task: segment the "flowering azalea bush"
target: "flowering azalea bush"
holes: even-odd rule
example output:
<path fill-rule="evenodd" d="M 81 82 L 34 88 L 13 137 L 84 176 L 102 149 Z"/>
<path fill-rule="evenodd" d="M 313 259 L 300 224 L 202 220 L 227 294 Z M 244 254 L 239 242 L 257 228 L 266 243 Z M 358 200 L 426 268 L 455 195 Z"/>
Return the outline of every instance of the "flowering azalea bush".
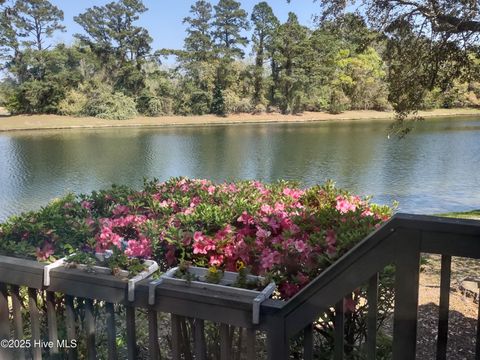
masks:
<path fill-rule="evenodd" d="M 175 178 L 162 183 L 156 181 L 146 182 L 141 191 L 115 186 L 111 189 L 78 196 L 70 195 L 54 201 L 40 210 L 13 217 L 0 226 L 0 253 L 27 256 L 43 261 L 50 261 L 83 249 L 100 252 L 116 247 L 130 257 L 156 260 L 164 270 L 186 261 L 198 266 L 213 267 L 223 270 L 235 271 L 240 263 L 248 267 L 251 273 L 265 276 L 275 281 L 283 299 L 290 298 L 327 267 L 391 216 L 391 208 L 373 204 L 364 199 L 334 187 L 333 183 L 302 189 L 293 183 L 281 182 L 270 184 L 253 181 L 215 184 L 207 180 L 193 180 L 185 178 Z"/>

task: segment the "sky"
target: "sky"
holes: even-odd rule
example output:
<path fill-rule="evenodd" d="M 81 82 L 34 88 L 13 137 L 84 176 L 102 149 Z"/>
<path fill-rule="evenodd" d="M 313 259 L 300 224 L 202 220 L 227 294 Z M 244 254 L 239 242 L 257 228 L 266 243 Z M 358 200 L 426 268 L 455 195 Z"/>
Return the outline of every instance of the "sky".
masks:
<path fill-rule="evenodd" d="M 152 47 L 155 50 L 163 48 L 176 49 L 182 48 L 185 35 L 185 26 L 182 22 L 183 18 L 189 15 L 190 6 L 195 3 L 195 0 L 143 0 L 149 10 L 143 14 L 137 24 L 147 28 L 154 40 Z M 100 6 L 112 1 L 110 0 L 49 0 L 55 5 L 64 11 L 65 19 L 64 24 L 68 30 L 63 33 L 57 33 L 54 35 L 53 42 L 63 42 L 69 44 L 72 42 L 73 34 L 82 32 L 82 28 L 74 22 L 73 17 L 83 12 L 88 8 L 96 5 Z M 273 9 L 276 15 L 281 21 L 285 21 L 290 11 L 294 12 L 298 15 L 300 23 L 310 27 L 314 25 L 313 19 L 312 15 L 318 13 L 319 7 L 319 3 L 312 0 L 293 0 L 290 4 L 285 0 L 270 0 L 268 2 Z M 240 0 L 243 9 L 247 10 L 249 17 L 253 7 L 261 0 Z M 211 0 L 213 6 L 218 0 Z"/>

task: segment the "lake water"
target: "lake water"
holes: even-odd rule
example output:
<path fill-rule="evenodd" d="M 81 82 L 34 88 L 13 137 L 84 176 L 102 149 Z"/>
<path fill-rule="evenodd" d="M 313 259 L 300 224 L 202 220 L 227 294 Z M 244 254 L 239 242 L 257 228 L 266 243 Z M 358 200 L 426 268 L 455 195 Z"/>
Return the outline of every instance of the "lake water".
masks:
<path fill-rule="evenodd" d="M 451 211 L 461 211 L 480 208 L 480 118 L 464 119 L 440 119 L 423 121 L 406 139 L 388 138 L 386 129 L 390 123 L 380 121 L 364 122 L 244 125 L 178 128 L 42 131 L 9 133 L 0 133 L 0 220 L 25 210 L 35 209 L 45 204 L 51 199 L 71 191 L 79 193 L 107 187 L 113 183 L 130 185 L 140 188 L 144 177 L 164 180 L 176 175 L 216 180 L 255 179 L 270 181 L 280 179 L 297 180 L 305 186 L 321 183 L 330 178 L 339 185 L 362 195 L 371 195 L 377 203 L 391 203 L 394 199 L 400 202 L 399 211 L 428 214 Z"/>

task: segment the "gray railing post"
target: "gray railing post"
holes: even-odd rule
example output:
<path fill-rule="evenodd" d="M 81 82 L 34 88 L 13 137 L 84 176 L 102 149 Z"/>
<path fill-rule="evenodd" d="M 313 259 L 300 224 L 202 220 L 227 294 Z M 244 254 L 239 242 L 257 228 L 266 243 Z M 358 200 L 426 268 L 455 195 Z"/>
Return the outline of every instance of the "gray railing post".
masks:
<path fill-rule="evenodd" d="M 268 320 L 267 341 L 267 360 L 287 360 L 289 357 L 289 340 L 286 335 L 285 322 L 283 317 L 277 316 L 273 316 Z"/>
<path fill-rule="evenodd" d="M 421 232 L 417 230 L 409 230 L 401 229 L 401 239 L 398 243 L 396 255 L 395 286 L 394 334 L 393 345 L 393 360 L 414 360 L 416 353 L 417 320 L 418 306 L 419 282 L 420 256 Z"/>

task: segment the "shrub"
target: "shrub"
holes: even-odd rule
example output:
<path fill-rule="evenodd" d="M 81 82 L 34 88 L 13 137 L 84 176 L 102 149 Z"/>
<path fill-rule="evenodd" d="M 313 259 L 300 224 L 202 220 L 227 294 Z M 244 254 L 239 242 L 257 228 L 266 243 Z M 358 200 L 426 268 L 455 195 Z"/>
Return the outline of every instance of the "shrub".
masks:
<path fill-rule="evenodd" d="M 349 108 L 350 101 L 348 98 L 341 89 L 333 89 L 331 93 L 330 99 L 330 103 L 327 111 L 333 114 L 337 114 L 341 113 Z"/>
<path fill-rule="evenodd" d="M 190 104 L 191 113 L 195 115 L 202 115 L 207 114 L 210 110 L 211 105 L 212 101 L 212 97 L 210 93 L 201 90 L 197 90 L 192 93 L 190 98 L 191 106 Z"/>
<path fill-rule="evenodd" d="M 122 249 L 126 255 L 136 258 L 154 258 L 164 271 L 186 260 L 200 266 L 213 266 L 220 270 L 236 270 L 238 266 L 246 266 L 253 274 L 261 274 L 275 281 L 283 299 L 291 298 L 321 272 L 389 218 L 391 211 L 388 207 L 375 205 L 346 191 L 335 188 L 333 183 L 302 189 L 290 181 L 266 184 L 256 181 L 215 184 L 209 181 L 175 178 L 165 182 L 146 182 L 140 191 L 118 186 L 86 195 L 70 195 L 53 201 L 41 210 L 10 218 L 0 226 L 0 253 L 33 258 L 43 261 L 51 261 L 82 249 L 88 251 L 110 249 Z M 346 299 L 345 324 L 350 334 L 355 334 L 355 342 L 346 345 L 361 346 L 365 342 L 366 300 L 366 288 L 358 288 Z M 393 267 L 389 267 L 380 275 L 379 298 L 379 324 L 389 316 L 393 305 Z M 321 336 L 316 348 L 328 358 L 334 341 L 333 311 L 327 310 L 314 328 Z M 388 340 L 383 350 L 388 351 Z"/>
<path fill-rule="evenodd" d="M 224 92 L 221 87 L 221 86 L 217 84 L 214 91 L 211 107 L 210 111 L 214 114 L 220 116 L 225 116 L 227 112 L 226 101 L 224 96 Z"/>
<path fill-rule="evenodd" d="M 136 105 L 134 100 L 121 93 L 117 92 L 110 94 L 110 93 L 101 91 L 90 97 L 85 107 L 85 115 L 94 116 L 100 118 L 112 120 L 123 120 L 132 118 L 137 115 Z"/>
<path fill-rule="evenodd" d="M 83 114 L 88 100 L 88 96 L 84 93 L 80 91 L 76 90 L 70 90 L 66 95 L 65 99 L 60 102 L 58 106 L 58 110 L 59 114 L 77 116 Z"/>
<path fill-rule="evenodd" d="M 261 104 L 257 104 L 253 110 L 252 113 L 256 115 L 259 114 L 265 113 L 267 111 L 267 107 L 263 104 L 259 103 Z"/>
<path fill-rule="evenodd" d="M 159 116 L 164 115 L 168 115 L 172 113 L 173 106 L 173 102 L 170 98 L 162 97 L 157 96 L 145 90 L 137 99 L 137 108 L 138 112 L 151 117 Z"/>
<path fill-rule="evenodd" d="M 110 191 L 95 192 L 88 196 L 68 197 L 57 200 L 38 212 L 12 218 L 0 227 L 0 251 L 10 253 L 22 249 L 21 253 L 45 259 L 55 256 L 63 256 L 70 247 L 78 248 L 83 242 L 99 249 L 109 249 L 123 242 L 128 254 L 143 257 L 152 257 L 166 269 L 182 260 L 189 261 L 200 266 L 215 266 L 227 270 L 235 270 L 238 260 L 250 267 L 253 273 L 265 275 L 275 280 L 283 297 L 290 298 L 337 258 L 346 252 L 389 217 L 391 210 L 370 203 L 366 200 L 337 189 L 331 183 L 302 190 L 291 183 L 283 182 L 269 185 L 254 181 L 246 182 L 215 184 L 208 181 L 180 178 L 161 183 L 146 183 L 144 189 L 138 192 L 128 188 L 114 188 Z"/>

